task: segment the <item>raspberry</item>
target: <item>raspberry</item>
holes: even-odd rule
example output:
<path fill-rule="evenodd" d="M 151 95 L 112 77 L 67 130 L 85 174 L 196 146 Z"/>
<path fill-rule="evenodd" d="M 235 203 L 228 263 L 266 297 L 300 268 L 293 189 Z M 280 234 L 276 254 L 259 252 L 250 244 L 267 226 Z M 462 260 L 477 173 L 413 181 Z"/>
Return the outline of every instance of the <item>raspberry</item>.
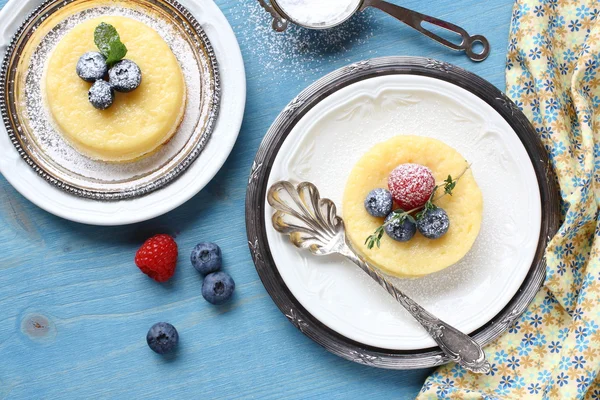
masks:
<path fill-rule="evenodd" d="M 147 240 L 140 248 L 137 252 L 135 258 L 135 263 L 141 271 L 153 279 L 158 282 L 164 282 L 170 279 L 173 275 L 175 271 L 178 254 L 178 248 L 176 243 L 171 236 L 164 234 L 159 234 Z"/>
<path fill-rule="evenodd" d="M 397 204 L 402 210 L 407 211 L 422 207 L 430 197 L 435 187 L 435 180 L 430 169 L 424 166 L 417 164 L 407 163 L 399 166 L 392 171 L 388 178 L 388 185 L 393 197 Z"/>

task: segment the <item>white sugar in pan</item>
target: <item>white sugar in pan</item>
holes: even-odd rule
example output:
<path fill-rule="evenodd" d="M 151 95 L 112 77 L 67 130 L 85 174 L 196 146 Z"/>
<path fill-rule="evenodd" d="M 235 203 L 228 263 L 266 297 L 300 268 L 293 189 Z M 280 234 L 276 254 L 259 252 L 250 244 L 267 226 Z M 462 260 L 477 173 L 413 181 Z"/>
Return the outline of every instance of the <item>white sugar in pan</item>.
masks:
<path fill-rule="evenodd" d="M 468 32 L 462 28 L 449 22 L 416 12 L 383 0 L 271 0 L 271 4 L 276 11 L 273 15 L 279 13 L 281 17 L 303 27 L 311 29 L 323 29 L 332 28 L 343 23 L 358 12 L 370 7 L 376 8 L 386 13 L 441 44 L 455 51 L 463 51 L 472 61 L 484 61 L 490 53 L 490 46 L 488 40 L 482 35 L 470 36 Z M 434 25 L 455 35 L 454 41 L 441 36 L 426 28 L 427 25 Z M 284 30 L 288 23 L 280 19 L 278 25 L 282 28 L 277 30 Z"/>
<path fill-rule="evenodd" d="M 350 18 L 360 7 L 362 0 L 329 0 L 325 1 L 321 0 L 273 0 L 290 20 L 302 26 L 318 29 L 321 28 L 327 28 L 338 25 Z"/>

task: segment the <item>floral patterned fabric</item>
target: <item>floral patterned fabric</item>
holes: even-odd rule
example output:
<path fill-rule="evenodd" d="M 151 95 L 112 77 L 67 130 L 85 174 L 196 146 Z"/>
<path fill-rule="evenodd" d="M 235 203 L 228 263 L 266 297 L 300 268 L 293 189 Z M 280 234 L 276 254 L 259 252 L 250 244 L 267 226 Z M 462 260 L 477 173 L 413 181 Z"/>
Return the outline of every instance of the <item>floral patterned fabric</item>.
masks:
<path fill-rule="evenodd" d="M 420 394 L 419 399 L 451 398 L 459 399 L 600 399 L 600 229 L 598 215 L 600 172 L 600 0 L 517 0 L 513 12 L 507 64 L 507 92 L 532 122 L 550 156 L 560 185 L 564 223 L 547 248 L 547 278 L 544 286 L 528 309 L 504 335 L 485 349 L 493 370 L 488 375 L 474 375 L 453 364 L 441 367 L 428 378 Z"/>

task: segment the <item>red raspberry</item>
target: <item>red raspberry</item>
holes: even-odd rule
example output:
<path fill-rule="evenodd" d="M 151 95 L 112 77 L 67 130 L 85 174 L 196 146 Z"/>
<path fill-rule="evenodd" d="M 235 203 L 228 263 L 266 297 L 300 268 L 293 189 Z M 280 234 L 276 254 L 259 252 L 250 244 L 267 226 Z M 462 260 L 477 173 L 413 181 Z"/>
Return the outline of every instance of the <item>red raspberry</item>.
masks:
<path fill-rule="evenodd" d="M 140 248 L 137 252 L 135 258 L 135 262 L 141 271 L 153 279 L 158 282 L 164 282 L 170 279 L 173 275 L 175 271 L 178 254 L 178 248 L 176 243 L 171 236 L 164 234 L 159 234 L 147 240 Z"/>
<path fill-rule="evenodd" d="M 422 207 L 430 197 L 435 187 L 435 180 L 430 169 L 424 166 L 417 164 L 407 163 L 399 166 L 392 171 L 388 178 L 388 187 L 395 201 L 400 208 L 407 211 Z"/>

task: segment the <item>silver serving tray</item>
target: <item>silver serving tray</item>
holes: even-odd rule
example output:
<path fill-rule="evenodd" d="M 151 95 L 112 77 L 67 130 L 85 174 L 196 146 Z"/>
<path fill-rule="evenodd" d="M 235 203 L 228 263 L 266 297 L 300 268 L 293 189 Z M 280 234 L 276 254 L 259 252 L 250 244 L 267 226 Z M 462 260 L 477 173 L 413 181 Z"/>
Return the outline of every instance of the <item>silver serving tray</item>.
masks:
<path fill-rule="evenodd" d="M 258 273 L 270 296 L 289 321 L 303 333 L 334 354 L 360 364 L 389 369 L 412 369 L 432 367 L 450 362 L 438 347 L 411 351 L 382 349 L 353 341 L 329 328 L 308 312 L 291 293 L 283 281 L 273 260 L 266 235 L 267 230 L 274 228 L 265 225 L 265 203 L 271 166 L 281 146 L 292 129 L 307 112 L 324 98 L 345 87 L 359 81 L 382 75 L 401 74 L 424 75 L 455 84 L 480 97 L 498 112 L 517 133 L 529 155 L 537 177 L 541 197 L 542 223 L 535 258 L 525 279 L 517 293 L 500 313 L 470 335 L 481 345 L 488 344 L 504 333 L 526 309 L 544 282 L 546 271 L 544 252 L 548 242 L 559 228 L 559 198 L 552 168 L 545 151 L 534 129 L 525 116 L 511 100 L 494 86 L 476 75 L 453 65 L 432 59 L 413 57 L 386 57 L 358 62 L 335 71 L 312 84 L 287 105 L 270 128 L 259 149 L 250 173 L 246 201 L 246 225 L 250 251 Z"/>
<path fill-rule="evenodd" d="M 164 187 L 181 175 L 197 158 L 208 143 L 218 115 L 220 100 L 220 83 L 217 61 L 208 37 L 192 14 L 175 0 L 48 0 L 31 13 L 19 28 L 6 52 L 0 71 L 0 112 L 11 141 L 25 162 L 50 184 L 76 196 L 97 200 L 108 201 L 129 199 L 145 195 Z M 69 145 L 50 121 L 51 117 L 44 106 L 40 82 L 43 76 L 41 71 L 56 39 L 74 24 L 83 19 L 103 15 L 124 15 L 149 23 L 169 44 L 182 67 L 188 87 L 186 116 L 172 139 L 153 154 L 134 162 L 119 164 L 104 163 L 92 160 L 80 154 Z M 41 39 L 34 33 L 41 30 L 45 34 Z"/>

